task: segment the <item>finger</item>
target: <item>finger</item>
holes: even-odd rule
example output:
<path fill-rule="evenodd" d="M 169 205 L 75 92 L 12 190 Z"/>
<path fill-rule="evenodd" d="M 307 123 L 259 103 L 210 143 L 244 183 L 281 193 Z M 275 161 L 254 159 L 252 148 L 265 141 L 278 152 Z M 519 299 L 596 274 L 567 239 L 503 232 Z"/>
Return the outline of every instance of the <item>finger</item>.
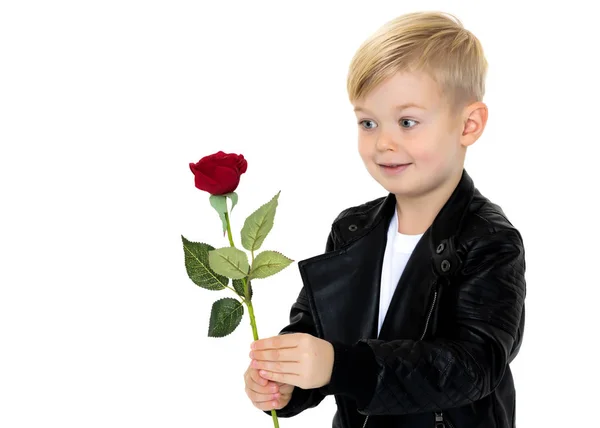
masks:
<path fill-rule="evenodd" d="M 248 368 L 244 373 L 243 377 L 244 379 L 244 383 L 247 384 L 252 381 L 251 373 L 253 368 L 249 367 Z"/>
<path fill-rule="evenodd" d="M 298 342 L 305 334 L 303 333 L 292 333 L 288 334 L 282 334 L 268 338 L 264 339 L 260 339 L 251 343 L 251 348 L 253 350 L 276 349 L 281 348 L 287 348 L 296 347 Z"/>
<path fill-rule="evenodd" d="M 268 380 L 263 378 L 259 376 L 258 371 L 258 370 L 254 368 L 250 368 L 249 371 L 249 375 L 250 379 L 254 381 L 256 383 L 262 386 L 267 386 L 269 382 Z"/>
<path fill-rule="evenodd" d="M 272 393 L 279 392 L 279 386 L 273 382 L 271 382 L 259 376 L 258 371 L 254 370 L 251 374 L 251 381 L 247 383 L 250 387 L 253 390 L 260 393 Z M 260 379 L 267 384 L 262 384 L 255 379 Z"/>
<path fill-rule="evenodd" d="M 247 395 L 251 400 L 253 402 L 258 403 L 271 401 L 276 400 L 282 395 L 279 392 L 275 393 L 261 393 L 253 390 L 247 385 L 245 389 Z"/>
<path fill-rule="evenodd" d="M 300 364 L 296 362 L 262 361 L 252 360 L 252 368 L 259 370 L 263 370 L 280 373 L 297 374 L 301 368 Z"/>
<path fill-rule="evenodd" d="M 300 376 L 296 374 L 282 373 L 272 372 L 264 370 L 259 370 L 259 375 L 264 378 L 273 381 L 277 382 L 281 382 L 297 386 L 296 385 L 299 380 Z"/>
<path fill-rule="evenodd" d="M 260 403 L 253 403 L 255 407 L 265 411 L 274 410 L 278 410 L 284 407 L 289 403 L 290 399 L 290 397 L 280 397 L 278 399 Z"/>
<path fill-rule="evenodd" d="M 249 357 L 256 360 L 271 361 L 299 362 L 298 352 L 298 348 L 296 347 L 294 348 L 285 348 L 273 349 L 257 350 L 253 350 L 249 353 Z"/>

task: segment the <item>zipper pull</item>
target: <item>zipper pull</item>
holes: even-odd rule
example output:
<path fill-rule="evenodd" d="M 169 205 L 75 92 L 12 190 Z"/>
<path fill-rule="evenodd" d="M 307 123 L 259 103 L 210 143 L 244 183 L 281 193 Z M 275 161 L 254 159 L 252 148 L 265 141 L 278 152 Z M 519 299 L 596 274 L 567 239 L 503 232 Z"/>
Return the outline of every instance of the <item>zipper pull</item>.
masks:
<path fill-rule="evenodd" d="M 435 428 L 446 428 L 446 425 L 445 425 L 442 412 L 435 412 Z"/>

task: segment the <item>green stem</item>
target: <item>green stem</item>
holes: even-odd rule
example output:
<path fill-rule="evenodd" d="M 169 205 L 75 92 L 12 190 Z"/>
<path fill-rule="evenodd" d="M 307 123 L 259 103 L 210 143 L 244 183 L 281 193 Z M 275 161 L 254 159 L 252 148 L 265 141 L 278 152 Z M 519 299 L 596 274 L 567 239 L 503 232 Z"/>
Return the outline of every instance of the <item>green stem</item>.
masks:
<path fill-rule="evenodd" d="M 231 247 L 235 247 L 232 236 L 230 222 L 229 218 L 228 207 L 226 213 L 225 211 L 225 216 L 227 228 L 227 233 L 230 244 Z"/>
<path fill-rule="evenodd" d="M 246 277 L 242 279 L 243 285 L 245 298 L 243 302 L 247 304 L 254 341 L 259 339 L 256 323 L 255 317 L 254 310 L 249 293 L 249 286 L 250 282 Z M 227 231 L 229 242 L 231 247 L 235 247 L 232 236 L 229 216 L 228 209 L 225 213 L 225 217 L 227 226 Z M 278 418 L 275 409 L 271 409 L 271 413 L 274 425 L 275 428 L 279 428 Z M 254 255 L 252 250 L 252 263 L 254 259 Z"/>

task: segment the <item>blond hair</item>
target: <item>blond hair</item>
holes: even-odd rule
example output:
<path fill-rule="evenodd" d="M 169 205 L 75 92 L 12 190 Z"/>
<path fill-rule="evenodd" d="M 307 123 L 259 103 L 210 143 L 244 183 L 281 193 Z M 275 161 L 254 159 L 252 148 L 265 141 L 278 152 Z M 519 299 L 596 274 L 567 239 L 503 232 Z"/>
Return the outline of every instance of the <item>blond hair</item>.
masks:
<path fill-rule="evenodd" d="M 472 33 L 465 29 L 460 20 L 450 13 L 432 11 L 407 13 L 387 22 L 374 33 L 359 47 L 350 64 L 347 82 L 347 90 L 351 103 L 360 100 L 379 84 L 398 72 L 425 72 L 437 83 L 442 94 L 447 100 L 453 113 L 471 102 L 482 101 L 485 91 L 485 79 L 488 65 L 480 42 Z"/>

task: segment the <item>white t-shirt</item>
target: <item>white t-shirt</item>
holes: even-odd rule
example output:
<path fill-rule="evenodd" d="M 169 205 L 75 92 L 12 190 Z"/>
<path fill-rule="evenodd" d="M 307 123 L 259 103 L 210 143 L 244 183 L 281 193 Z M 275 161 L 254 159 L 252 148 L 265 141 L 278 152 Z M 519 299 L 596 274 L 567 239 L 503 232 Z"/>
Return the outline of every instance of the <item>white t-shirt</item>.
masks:
<path fill-rule="evenodd" d="M 410 256 L 423 234 L 413 235 L 407 235 L 398 232 L 398 224 L 397 205 L 393 217 L 390 222 L 388 231 L 387 242 L 385 250 L 381 277 L 379 311 L 378 336 L 393 295 L 402 273 L 408 261 Z"/>

